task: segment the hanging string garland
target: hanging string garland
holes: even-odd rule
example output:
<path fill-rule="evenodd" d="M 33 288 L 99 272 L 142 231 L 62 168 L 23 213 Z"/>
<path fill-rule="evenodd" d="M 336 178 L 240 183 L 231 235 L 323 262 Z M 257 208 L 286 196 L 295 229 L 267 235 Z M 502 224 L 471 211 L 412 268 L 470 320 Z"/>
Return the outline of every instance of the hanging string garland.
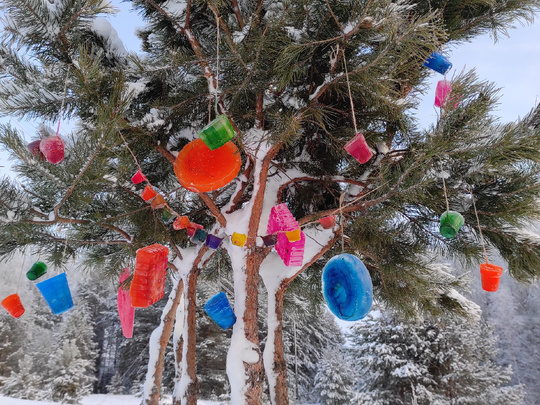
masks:
<path fill-rule="evenodd" d="M 458 212 L 449 210 L 449 202 L 448 198 L 446 185 L 444 175 L 442 178 L 443 184 L 443 188 L 446 205 L 447 210 L 441 215 L 440 220 L 440 224 L 439 228 L 440 234 L 446 238 L 450 239 L 455 237 L 460 229 L 464 223 L 464 217 Z M 442 171 L 442 165 L 441 168 Z"/>

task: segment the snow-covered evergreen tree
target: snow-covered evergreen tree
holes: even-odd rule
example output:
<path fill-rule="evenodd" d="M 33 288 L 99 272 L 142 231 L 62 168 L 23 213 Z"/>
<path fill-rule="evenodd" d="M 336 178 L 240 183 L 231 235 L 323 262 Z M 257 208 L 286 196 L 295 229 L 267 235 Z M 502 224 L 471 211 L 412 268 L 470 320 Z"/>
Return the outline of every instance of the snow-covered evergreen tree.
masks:
<path fill-rule="evenodd" d="M 0 115 L 57 123 L 60 116 L 72 118 L 78 125 L 73 134 L 61 134 L 66 141 L 66 157 L 60 166 L 37 160 L 26 148 L 29 141 L 11 125 L 0 126 L 0 142 L 13 157 L 18 180 L 0 179 L 0 258 L 8 255 L 17 247 L 29 246 L 50 264 L 60 265 L 81 253 L 89 265 L 105 273 L 119 272 L 134 259 L 137 249 L 157 242 L 170 247 L 170 276 L 179 287 L 172 298 L 184 296 L 182 375 L 177 382 L 180 401 L 193 405 L 197 402 L 196 347 L 197 278 L 214 253 L 203 244 L 194 244 L 162 218 L 163 211 L 144 200 L 129 179 L 140 166 L 148 181 L 165 196 L 170 209 L 200 224 L 215 235 L 245 234 L 248 242 L 241 248 L 225 240 L 221 247 L 233 271 L 236 319 L 226 362 L 233 403 L 260 405 L 266 370 L 272 403 L 288 403 L 287 370 L 282 339 L 284 298 L 291 283 L 343 240 L 345 249 L 362 257 L 373 279 L 375 297 L 405 312 L 436 312 L 461 306 L 452 293 L 459 280 L 441 282 L 441 274 L 433 269 L 430 257 L 433 250 L 470 261 L 481 260 L 481 230 L 488 245 L 501 253 L 516 278 L 529 279 L 540 275 L 540 242 L 522 243 L 515 229 L 538 217 L 540 129 L 531 126 L 531 117 L 510 125 L 500 125 L 488 114 L 496 104 L 496 87 L 467 72 L 455 77 L 452 86 L 461 99 L 457 107 L 444 109 L 436 125 L 424 131 L 416 127 L 411 115 L 428 74 L 422 63 L 435 51 L 486 32 L 505 32 L 513 22 L 532 19 L 540 1 L 470 0 L 392 0 L 234 1 L 132 0 L 147 24 L 139 32 L 144 52 L 129 56 L 111 25 L 102 16 L 114 11 L 107 0 L 3 0 L 0 57 Z M 173 168 L 176 155 L 210 120 L 225 113 L 237 134 L 234 140 L 242 159 L 242 174 L 225 187 L 209 194 L 180 189 Z M 273 250 L 257 245 L 264 234 L 272 205 L 287 203 L 307 238 L 302 266 L 286 266 Z M 444 195 L 448 195 L 450 208 L 461 207 L 467 224 L 459 238 L 448 241 L 437 235 L 438 218 L 447 209 Z M 362 166 L 342 149 L 357 131 L 363 133 L 375 156 Z M 259 330 L 259 286 L 261 278 L 268 292 L 266 354 L 261 353 Z M 333 229 L 320 230 L 317 219 L 340 212 L 343 218 Z M 477 226 L 472 207 L 463 205 L 464 189 L 472 188 L 480 215 Z M 161 381 L 157 378 L 143 400 L 148 404 L 158 404 Z M 443 190 L 440 166 L 449 176 Z M 169 340 L 165 332 L 159 348 L 164 351 Z M 148 379 L 161 375 L 151 367 Z"/>
<path fill-rule="evenodd" d="M 0 389 L 0 394 L 11 397 L 32 400 L 42 400 L 51 398 L 44 380 L 48 372 L 37 366 L 34 360 L 33 354 L 25 354 L 21 360 L 19 360 L 17 369 L 12 371 L 9 377 L 3 379 L 3 383 Z"/>
<path fill-rule="evenodd" d="M 95 375 L 88 375 L 88 370 L 93 368 L 93 361 L 82 356 L 77 344 L 76 339 L 63 339 L 55 352 L 51 356 L 49 364 L 50 375 L 46 385 L 51 394 L 52 399 L 63 403 L 74 404 L 78 404 L 83 397 L 89 395 L 92 391 L 92 387 L 95 381 Z"/>
<path fill-rule="evenodd" d="M 353 384 L 354 378 L 353 369 L 349 362 L 349 360 L 343 351 L 338 348 L 332 347 L 328 347 L 325 351 L 319 364 L 317 373 L 315 377 L 315 390 L 320 398 L 322 404 L 327 405 L 343 405 L 349 403 L 353 395 Z"/>
<path fill-rule="evenodd" d="M 450 319 L 436 321 L 406 322 L 400 321 L 389 313 L 384 313 L 380 316 L 370 317 L 365 321 L 353 327 L 352 342 L 352 350 L 358 375 L 356 389 L 359 393 L 355 399 L 364 404 L 394 404 L 443 405 L 464 404 L 468 405 L 523 404 L 523 386 L 509 385 L 512 374 L 511 366 L 503 367 L 496 364 L 496 340 L 490 327 L 479 321 L 471 319 L 460 320 Z"/>
<path fill-rule="evenodd" d="M 2 388 L 3 380 L 10 375 L 13 370 L 17 368 L 17 365 L 23 354 L 22 348 L 27 338 L 27 334 L 25 329 L 26 323 L 21 321 L 20 319 L 16 320 L 3 311 L 0 315 L 0 391 Z"/>

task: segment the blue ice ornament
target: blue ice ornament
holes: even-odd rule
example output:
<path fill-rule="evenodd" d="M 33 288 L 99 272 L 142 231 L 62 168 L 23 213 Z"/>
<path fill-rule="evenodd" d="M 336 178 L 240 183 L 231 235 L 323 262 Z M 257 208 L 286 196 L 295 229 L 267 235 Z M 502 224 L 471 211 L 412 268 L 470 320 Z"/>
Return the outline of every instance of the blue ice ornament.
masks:
<path fill-rule="evenodd" d="M 452 63 L 444 56 L 440 53 L 434 51 L 430 56 L 424 63 L 423 65 L 443 75 L 445 75 L 452 67 Z"/>
<path fill-rule="evenodd" d="M 373 300 L 373 286 L 371 278 L 365 266 L 360 259 L 353 255 L 344 253 L 334 257 L 328 261 L 323 271 L 322 280 L 322 284 L 323 294 L 327 304 L 332 313 L 340 319 L 348 321 L 355 321 L 364 318 L 370 310 Z"/>
<path fill-rule="evenodd" d="M 60 273 L 60 274 L 36 284 L 37 287 L 49 306 L 54 315 L 58 315 L 67 311 L 73 307 L 73 301 L 67 279 L 66 273 Z"/>
<path fill-rule="evenodd" d="M 230 305 L 226 295 L 223 291 L 211 297 L 205 305 L 204 310 L 210 317 L 215 323 L 223 329 L 227 329 L 234 325 L 236 321 L 236 317 Z"/>

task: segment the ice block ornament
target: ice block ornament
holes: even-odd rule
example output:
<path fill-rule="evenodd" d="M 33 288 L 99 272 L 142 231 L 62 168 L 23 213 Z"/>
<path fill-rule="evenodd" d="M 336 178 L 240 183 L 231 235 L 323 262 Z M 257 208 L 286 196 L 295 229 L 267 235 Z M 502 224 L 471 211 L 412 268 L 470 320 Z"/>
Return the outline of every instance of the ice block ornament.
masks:
<path fill-rule="evenodd" d="M 73 307 L 73 302 L 67 278 L 66 273 L 60 273 L 60 274 L 36 284 L 37 287 L 49 306 L 54 315 L 58 315 L 67 311 Z"/>
<path fill-rule="evenodd" d="M 118 289 L 117 296 L 117 306 L 122 329 L 124 337 L 128 338 L 132 338 L 134 325 L 135 309 L 132 305 L 130 291 L 122 286 L 122 283 L 129 277 L 130 273 L 129 268 L 124 268 L 120 275 L 119 283 L 120 285 Z"/>
<path fill-rule="evenodd" d="M 233 233 L 232 237 L 231 235 L 231 240 L 232 244 L 236 246 L 243 247 L 245 244 L 247 240 L 247 235 L 234 232 Z"/>
<path fill-rule="evenodd" d="M 56 164 L 60 163 L 64 159 L 65 149 L 64 143 L 60 137 L 56 135 L 44 138 L 40 142 L 39 148 L 49 163 Z"/>
<path fill-rule="evenodd" d="M 319 222 L 321 226 L 325 229 L 330 229 L 334 227 L 335 225 L 335 217 L 334 215 L 330 215 L 319 219 Z"/>
<path fill-rule="evenodd" d="M 131 180 L 133 183 L 134 184 L 138 184 L 146 180 L 146 178 L 140 169 L 132 176 Z"/>
<path fill-rule="evenodd" d="M 173 223 L 173 227 L 175 230 L 179 230 L 187 228 L 190 224 L 191 223 L 188 217 L 186 216 L 178 216 Z"/>
<path fill-rule="evenodd" d="M 33 157 L 40 161 L 42 161 L 46 160 L 45 155 L 41 152 L 40 147 L 41 140 L 37 140 L 28 144 L 27 147 L 28 151 L 32 154 Z"/>
<path fill-rule="evenodd" d="M 223 239 L 211 234 L 208 234 L 206 237 L 206 242 L 205 240 L 206 246 L 207 246 L 211 249 L 218 249 Z"/>
<path fill-rule="evenodd" d="M 204 306 L 204 310 L 210 317 L 215 323 L 223 329 L 227 329 L 234 325 L 236 321 L 236 317 L 229 302 L 225 293 L 221 292 L 212 297 Z"/>
<path fill-rule="evenodd" d="M 165 283 L 169 249 L 159 244 L 154 244 L 137 250 L 135 270 L 130 290 L 130 295 L 133 307 L 145 308 L 153 304 L 163 298 L 164 294 Z"/>
<path fill-rule="evenodd" d="M 209 124 L 203 128 L 199 134 L 199 136 L 206 145 L 210 150 L 214 150 L 219 148 L 223 146 L 235 136 L 235 132 L 226 114 L 222 114 L 215 119 Z"/>
<path fill-rule="evenodd" d="M 449 97 L 452 90 L 452 86 L 450 81 L 442 80 L 438 82 L 436 87 L 435 100 L 434 105 L 440 108 L 444 106 L 447 101 L 451 99 Z M 453 108 L 455 108 L 460 103 L 456 103 Z"/>
<path fill-rule="evenodd" d="M 28 272 L 27 271 L 26 276 L 29 280 L 33 281 L 39 278 L 47 272 L 47 265 L 44 263 L 40 261 L 36 261 L 32 266 Z"/>
<path fill-rule="evenodd" d="M 364 318 L 370 310 L 373 300 L 373 287 L 371 278 L 367 269 L 360 259 L 353 255 L 345 253 L 335 256 L 328 261 L 323 271 L 322 282 L 323 294 L 328 306 L 332 313 L 342 320 L 351 321 L 355 321 Z"/>
<path fill-rule="evenodd" d="M 494 292 L 498 290 L 500 279 L 502 275 L 503 271 L 502 267 L 493 264 L 487 263 L 480 263 L 480 269 L 482 285 L 483 290 L 490 292 Z"/>
<path fill-rule="evenodd" d="M 282 204 L 272 207 L 267 228 L 267 234 L 277 234 L 277 242 L 275 246 L 276 250 L 286 266 L 301 266 L 303 262 L 304 249 L 305 245 L 305 237 L 304 233 L 300 231 L 300 239 L 293 242 L 290 241 L 286 234 L 291 231 L 299 230 L 299 226 L 286 205 L 287 204 Z"/>
<path fill-rule="evenodd" d="M 366 141 L 362 133 L 356 133 L 355 138 L 351 139 L 343 148 L 351 155 L 361 164 L 368 162 L 373 156 L 373 154 Z"/>
<path fill-rule="evenodd" d="M 454 238 L 464 223 L 464 219 L 462 215 L 458 212 L 454 211 L 447 211 L 441 215 L 440 220 L 440 227 L 439 229 L 442 236 L 449 239 Z"/>
<path fill-rule="evenodd" d="M 216 190 L 230 183 L 237 175 L 241 166 L 241 158 L 239 150 L 234 143 L 229 142 L 217 149 L 213 150 L 209 149 L 205 144 L 202 139 L 196 139 L 188 144 L 181 150 L 176 159 L 174 165 L 174 171 L 181 185 L 190 191 L 198 193 L 212 191 Z"/>
<path fill-rule="evenodd" d="M 141 197 L 142 195 L 143 200 L 147 201 L 147 202 L 151 200 L 155 197 L 156 197 L 157 193 L 150 185 L 146 185 L 145 189 L 144 187 Z"/>
<path fill-rule="evenodd" d="M 20 299 L 19 295 L 15 293 L 15 294 L 10 295 L 1 301 L 1 305 L 7 310 L 12 317 L 18 318 L 24 314 L 25 310 Z"/>
<path fill-rule="evenodd" d="M 438 52 L 433 52 L 429 58 L 424 62 L 424 66 L 429 68 L 443 75 L 445 75 L 452 67 L 452 63 L 444 56 Z"/>

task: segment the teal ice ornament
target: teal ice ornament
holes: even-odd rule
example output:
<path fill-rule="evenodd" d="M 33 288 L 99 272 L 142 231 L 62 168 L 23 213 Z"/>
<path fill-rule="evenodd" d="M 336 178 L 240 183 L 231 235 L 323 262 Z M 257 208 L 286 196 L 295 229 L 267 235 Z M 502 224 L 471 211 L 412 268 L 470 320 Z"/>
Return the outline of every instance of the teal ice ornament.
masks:
<path fill-rule="evenodd" d="M 355 256 L 350 254 L 344 253 L 330 259 L 323 270 L 322 281 L 323 294 L 327 304 L 331 312 L 340 319 L 348 321 L 355 321 L 364 318 L 370 310 L 373 300 L 373 285 L 370 275 L 362 261 Z"/>
<path fill-rule="evenodd" d="M 60 273 L 60 274 L 36 284 L 37 287 L 49 306 L 54 315 L 58 315 L 67 311 L 73 307 L 73 301 L 67 279 L 66 273 Z"/>
<path fill-rule="evenodd" d="M 236 321 L 236 317 L 232 308 L 224 292 L 220 292 L 211 298 L 204 306 L 204 310 L 210 317 L 215 323 L 223 329 L 227 329 L 234 325 Z"/>

